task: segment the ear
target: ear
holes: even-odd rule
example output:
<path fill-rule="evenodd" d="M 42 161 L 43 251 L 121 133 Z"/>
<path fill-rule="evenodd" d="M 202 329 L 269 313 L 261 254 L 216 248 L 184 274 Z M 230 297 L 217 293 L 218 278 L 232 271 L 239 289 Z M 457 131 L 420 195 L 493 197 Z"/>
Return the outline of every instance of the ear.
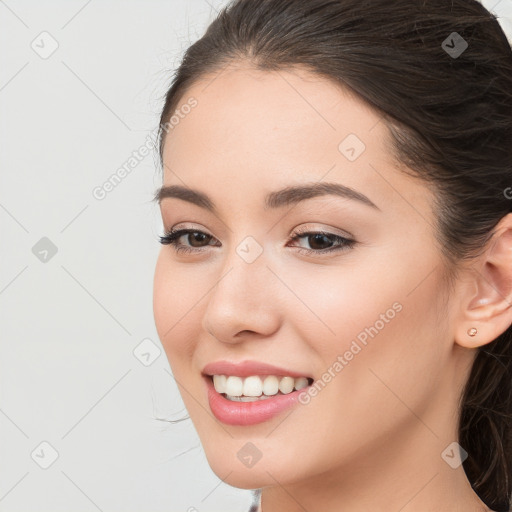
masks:
<path fill-rule="evenodd" d="M 456 343 L 467 348 L 475 348 L 492 342 L 512 324 L 512 212 L 503 217 L 495 228 L 493 236 L 486 245 L 484 252 L 473 261 L 469 270 L 469 278 L 464 280 L 464 287 L 461 297 L 461 312 L 460 321 L 456 327 L 455 336 Z"/>

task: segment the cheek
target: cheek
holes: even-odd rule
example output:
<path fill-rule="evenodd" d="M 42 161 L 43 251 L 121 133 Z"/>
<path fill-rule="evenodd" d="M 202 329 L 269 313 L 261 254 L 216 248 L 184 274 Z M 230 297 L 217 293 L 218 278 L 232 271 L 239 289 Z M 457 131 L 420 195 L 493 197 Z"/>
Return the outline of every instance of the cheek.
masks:
<path fill-rule="evenodd" d="M 446 341 L 446 313 L 443 309 L 441 291 L 444 285 L 440 273 L 428 273 L 436 264 L 411 262 L 399 266 L 379 265 L 352 272 L 345 268 L 338 273 L 332 268 L 310 273 L 307 280 L 298 281 L 294 291 L 308 307 L 309 311 L 302 307 L 297 309 L 293 317 L 294 325 L 300 325 L 298 330 L 319 357 L 317 372 L 321 371 L 318 399 L 314 396 L 310 401 L 324 404 L 314 412 L 324 416 L 333 413 L 332 421 L 345 417 L 348 409 L 364 423 L 370 416 L 377 421 L 379 415 L 394 421 L 388 411 L 397 409 L 409 414 L 397 396 L 406 403 L 423 407 L 432 393 L 449 356 L 449 345 Z M 360 404 L 372 404 L 371 410 L 363 409 Z M 328 402 L 334 404 L 334 408 L 325 407 Z"/>
<path fill-rule="evenodd" d="M 167 253 L 169 249 L 164 246 L 159 255 L 155 269 L 153 289 L 153 309 L 155 324 L 159 337 L 168 357 L 171 367 L 182 358 L 191 357 L 201 324 L 200 319 L 201 311 L 204 306 L 206 298 L 200 300 L 204 294 L 203 287 L 194 283 L 192 275 L 174 264 Z"/>
<path fill-rule="evenodd" d="M 416 415 L 429 422 L 428 415 L 424 414 L 437 390 L 444 364 L 449 355 L 446 343 L 444 351 L 436 306 L 440 309 L 439 290 L 443 283 L 434 277 L 411 293 L 412 286 L 396 280 L 383 286 L 380 293 L 372 296 L 361 292 L 355 281 L 344 279 L 337 281 L 345 284 L 343 294 L 339 288 L 320 280 L 315 292 L 310 292 L 308 305 L 334 330 L 335 336 L 327 332 L 316 319 L 312 323 L 317 327 L 316 332 L 309 327 L 308 343 L 314 344 L 316 353 L 321 358 L 324 371 L 317 379 L 319 392 L 294 414 L 294 422 L 284 421 L 281 429 L 289 439 L 303 439 L 304 431 L 316 433 L 307 437 L 308 453 L 303 459 L 304 465 L 323 471 L 347 460 L 376 452 L 418 422 Z M 426 428 L 421 435 L 430 436 L 430 432 Z M 437 339 L 433 329 L 440 333 Z M 308 323 L 303 319 L 305 329 Z M 374 281 L 375 290 L 379 288 Z"/>
<path fill-rule="evenodd" d="M 330 363 L 350 348 L 352 341 L 358 340 L 363 348 L 374 337 L 380 338 L 390 329 L 390 325 L 399 323 L 406 295 L 404 286 L 388 272 L 379 272 L 367 267 L 359 268 L 352 266 L 329 267 L 294 270 L 295 275 L 287 274 L 284 281 L 293 283 L 293 292 L 300 301 L 294 301 L 285 312 L 287 319 L 293 322 L 301 336 L 318 353 L 325 364 Z"/>
<path fill-rule="evenodd" d="M 443 310 L 442 293 L 445 284 L 440 270 L 432 271 L 438 262 L 435 254 L 425 254 L 421 257 L 400 257 L 394 246 L 382 257 L 346 259 L 346 264 L 304 269 L 288 267 L 285 281 L 293 284 L 293 291 L 303 304 L 296 301 L 294 307 L 284 312 L 296 325 L 300 325 L 299 331 L 326 363 L 332 363 L 338 355 L 350 350 L 355 340 L 361 347 L 361 352 L 374 352 L 369 348 L 375 344 L 392 357 L 406 354 L 418 363 L 437 357 L 435 342 L 439 340 L 438 332 L 447 312 Z M 429 339 L 434 342 L 427 356 L 419 357 Z"/>
<path fill-rule="evenodd" d="M 164 248 L 161 248 L 158 258 L 155 269 L 153 285 L 153 311 L 155 323 L 160 340 L 164 343 L 164 335 L 171 325 L 168 321 L 168 316 L 172 309 L 172 283 L 169 276 L 168 265 L 165 260 Z"/>
<path fill-rule="evenodd" d="M 322 382 L 327 382 L 312 403 L 317 399 L 318 415 L 331 416 L 327 421 L 333 424 L 338 421 L 342 430 L 349 431 L 355 424 L 362 430 L 352 432 L 356 437 L 364 433 L 369 439 L 388 428 L 393 429 L 399 424 L 412 418 L 411 409 L 420 415 L 434 394 L 449 355 L 449 344 L 444 343 L 447 331 L 439 322 L 442 306 L 439 292 L 443 282 L 433 274 L 411 293 L 413 279 L 388 282 L 388 276 L 372 283 L 378 293 L 371 294 L 368 288 L 362 294 L 360 286 L 356 287 L 355 282 L 344 281 L 348 288 L 330 303 L 337 310 L 323 316 L 337 335 L 316 343 L 325 365 L 325 372 L 321 377 Z M 331 289 L 334 298 L 336 291 Z"/>

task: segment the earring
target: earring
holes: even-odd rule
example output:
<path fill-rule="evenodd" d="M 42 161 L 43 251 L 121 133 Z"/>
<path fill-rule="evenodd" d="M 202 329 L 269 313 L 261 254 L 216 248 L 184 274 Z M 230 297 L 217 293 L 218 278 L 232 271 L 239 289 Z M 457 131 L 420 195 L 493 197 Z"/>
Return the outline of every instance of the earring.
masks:
<path fill-rule="evenodd" d="M 468 329 L 467 334 L 472 337 L 476 335 L 477 333 L 477 329 L 475 327 L 471 327 L 473 328 Z"/>

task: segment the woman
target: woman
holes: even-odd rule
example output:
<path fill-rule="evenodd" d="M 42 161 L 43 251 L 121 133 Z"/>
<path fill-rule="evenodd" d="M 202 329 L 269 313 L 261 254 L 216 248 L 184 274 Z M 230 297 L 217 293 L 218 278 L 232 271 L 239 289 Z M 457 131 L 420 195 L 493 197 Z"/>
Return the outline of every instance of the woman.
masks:
<path fill-rule="evenodd" d="M 512 301 L 512 49 L 496 18 L 475 0 L 236 0 L 223 10 L 200 39 L 188 49 L 168 91 L 160 122 L 163 185 L 156 194 L 166 232 L 154 275 L 154 319 L 176 381 L 213 471 L 229 486 L 256 490 L 252 510 L 273 511 L 509 511 L 512 488 Z"/>

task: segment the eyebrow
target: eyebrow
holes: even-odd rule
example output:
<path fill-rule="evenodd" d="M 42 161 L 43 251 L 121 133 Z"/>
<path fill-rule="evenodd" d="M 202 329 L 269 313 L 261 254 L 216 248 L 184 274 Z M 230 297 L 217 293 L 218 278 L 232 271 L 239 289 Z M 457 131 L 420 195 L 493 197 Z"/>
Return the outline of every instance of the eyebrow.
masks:
<path fill-rule="evenodd" d="M 380 210 L 368 197 L 357 191 L 349 187 L 336 183 L 315 183 L 296 186 L 292 186 L 276 191 L 270 192 L 265 198 L 264 209 L 277 208 L 299 203 L 300 202 L 315 197 L 327 195 L 335 195 L 348 199 L 357 201 L 375 209 Z M 215 204 L 209 196 L 203 192 L 179 185 L 172 185 L 168 186 L 163 186 L 156 191 L 153 200 L 159 203 L 164 199 L 169 198 L 177 198 L 189 202 L 205 209 L 213 213 L 217 213 Z"/>

